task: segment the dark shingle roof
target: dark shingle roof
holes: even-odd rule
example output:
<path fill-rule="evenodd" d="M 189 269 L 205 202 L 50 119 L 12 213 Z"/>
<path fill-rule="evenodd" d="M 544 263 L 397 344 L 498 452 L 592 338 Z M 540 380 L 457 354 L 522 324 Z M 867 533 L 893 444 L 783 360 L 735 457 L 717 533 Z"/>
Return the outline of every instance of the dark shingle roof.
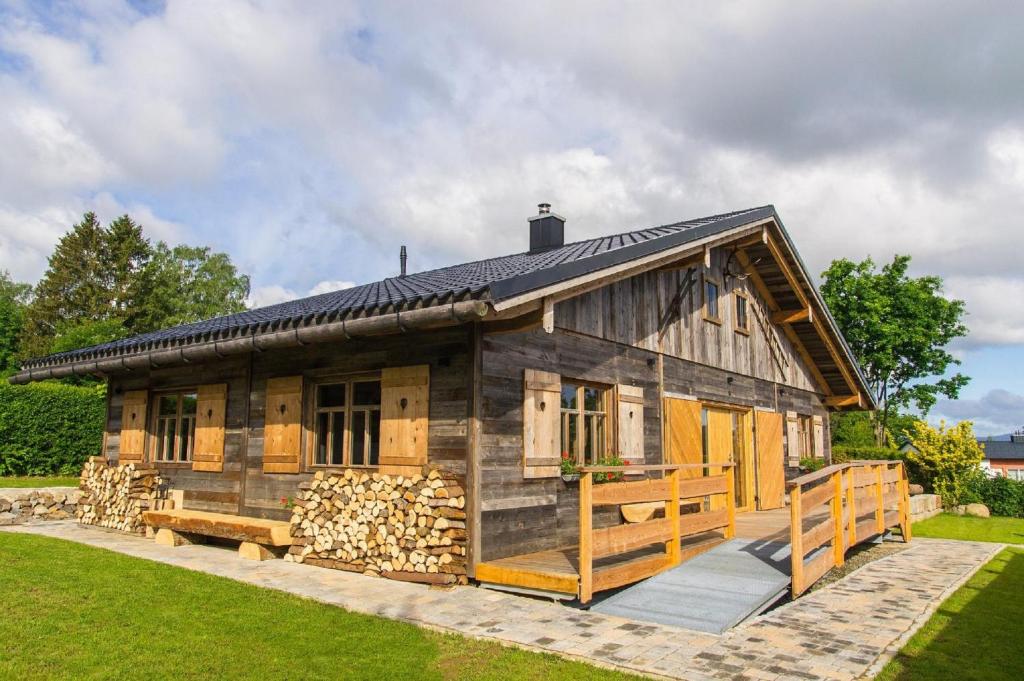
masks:
<path fill-rule="evenodd" d="M 327 322 L 349 315 L 369 316 L 412 307 L 427 307 L 465 299 L 498 301 L 689 242 L 775 214 L 774 207 L 765 206 L 580 241 L 537 253 L 526 252 L 471 262 L 379 281 L 350 288 L 139 335 L 116 341 L 25 361 L 24 369 L 94 357 L 125 354 L 167 343 L 184 344 L 271 330 L 291 325 Z"/>
<path fill-rule="evenodd" d="M 1024 441 L 1002 441 L 980 441 L 985 451 L 985 458 L 990 460 L 1009 459 L 1024 459 Z"/>

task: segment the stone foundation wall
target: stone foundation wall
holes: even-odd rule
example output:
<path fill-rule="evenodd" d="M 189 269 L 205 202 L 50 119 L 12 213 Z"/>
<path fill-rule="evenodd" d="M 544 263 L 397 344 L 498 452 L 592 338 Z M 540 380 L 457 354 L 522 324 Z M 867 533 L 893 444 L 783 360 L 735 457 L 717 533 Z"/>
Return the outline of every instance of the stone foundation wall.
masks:
<path fill-rule="evenodd" d="M 465 494 L 460 477 L 441 470 L 431 470 L 426 475 L 394 476 L 351 469 L 335 472 L 318 472 L 310 482 L 303 484 L 293 507 L 291 526 L 294 542 L 285 560 L 409 581 L 443 584 L 466 583 L 466 533 Z"/>
<path fill-rule="evenodd" d="M 929 518 L 939 514 L 943 511 L 942 506 L 941 499 L 938 495 L 930 494 L 918 494 L 910 497 L 910 514 L 911 522 L 915 522 Z"/>
<path fill-rule="evenodd" d="M 144 534 L 146 529 L 142 513 L 153 508 L 160 494 L 161 479 L 158 471 L 135 464 L 109 466 L 103 458 L 95 457 L 87 462 L 83 469 L 80 486 L 83 494 L 77 508 L 76 517 L 81 524 L 93 525 L 109 528 L 128 533 Z"/>
<path fill-rule="evenodd" d="M 61 520 L 70 518 L 75 515 L 79 499 L 82 493 L 77 489 L 40 488 L 17 490 L 0 493 L 0 525 L 20 524 L 32 520 Z"/>

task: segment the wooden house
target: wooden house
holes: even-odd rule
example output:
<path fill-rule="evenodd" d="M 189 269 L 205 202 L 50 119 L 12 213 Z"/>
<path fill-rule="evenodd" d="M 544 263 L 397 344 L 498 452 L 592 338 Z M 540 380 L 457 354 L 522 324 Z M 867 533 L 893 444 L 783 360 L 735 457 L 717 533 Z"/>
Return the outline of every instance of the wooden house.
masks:
<path fill-rule="evenodd" d="M 356 468 L 401 476 L 441 468 L 463 481 L 469 577 L 558 591 L 562 584 L 526 579 L 531 570 L 507 561 L 578 544 L 582 531 L 580 505 L 595 503 L 591 484 L 562 479 L 563 459 L 593 469 L 620 459 L 644 477 L 659 478 L 659 464 L 693 464 L 667 471 L 685 477 L 706 477 L 713 463 L 729 469 L 730 487 L 707 487 L 708 500 L 689 509 L 710 513 L 709 527 L 728 514 L 783 507 L 786 477 L 806 457 L 829 458 L 829 410 L 871 408 L 872 400 L 861 373 L 775 210 L 768 206 L 564 244 L 565 221 L 545 205 L 528 222 L 529 251 L 395 278 L 29 361 L 14 378 L 15 383 L 76 375 L 99 375 L 109 380 L 105 458 L 150 463 L 183 496 L 185 509 L 287 521 L 290 501 L 317 472 Z M 595 513 L 594 528 L 618 523 L 620 508 Z M 665 541 L 660 531 L 648 522 L 652 541 Z"/>

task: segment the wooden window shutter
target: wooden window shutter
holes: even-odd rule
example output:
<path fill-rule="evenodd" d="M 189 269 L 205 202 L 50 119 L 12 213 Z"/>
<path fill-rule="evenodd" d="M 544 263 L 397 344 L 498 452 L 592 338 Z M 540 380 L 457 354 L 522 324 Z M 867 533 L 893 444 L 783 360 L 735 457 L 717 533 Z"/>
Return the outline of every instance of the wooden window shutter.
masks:
<path fill-rule="evenodd" d="M 618 385 L 616 389 L 616 399 L 617 403 L 616 416 L 618 454 L 624 461 L 634 465 L 641 465 L 645 464 L 644 443 L 644 407 L 643 388 L 629 385 Z"/>
<path fill-rule="evenodd" d="M 141 462 L 144 456 L 146 428 L 146 417 L 148 397 L 148 390 L 125 391 L 122 412 L 121 430 L 119 441 L 119 463 Z"/>
<path fill-rule="evenodd" d="M 818 458 L 824 458 L 824 434 L 823 419 L 819 414 L 812 417 L 813 443 L 814 450 L 813 455 Z"/>
<path fill-rule="evenodd" d="M 387 368 L 382 371 L 381 386 L 381 436 L 379 465 L 381 473 L 397 475 L 411 475 L 422 472 L 422 468 L 428 461 L 429 395 L 429 364 L 405 367 Z"/>
<path fill-rule="evenodd" d="M 788 462 L 790 466 L 795 466 L 799 465 L 799 460 L 803 457 L 799 423 L 799 418 L 796 412 L 789 411 L 786 415 L 786 428 L 787 452 Z"/>
<path fill-rule="evenodd" d="M 226 410 L 227 384 L 200 385 L 197 392 L 196 428 L 193 449 L 193 471 L 222 472 L 224 455 L 224 433 Z"/>
<path fill-rule="evenodd" d="M 561 413 L 560 409 L 561 391 L 560 376 L 555 373 L 529 369 L 524 371 L 524 386 L 525 390 L 523 412 L 524 435 L 523 446 L 523 478 L 541 478 L 556 477 L 560 475 Z"/>
<path fill-rule="evenodd" d="M 664 401 L 665 421 L 664 454 L 663 459 L 665 463 L 682 464 L 700 464 L 704 462 L 702 419 L 702 404 L 695 400 L 665 397 Z M 680 474 L 683 478 L 701 477 L 703 473 L 701 469 L 683 469 Z"/>
<path fill-rule="evenodd" d="M 301 376 L 268 379 L 266 390 L 266 411 L 265 415 L 263 473 L 298 473 L 300 469 L 300 451 L 301 429 L 302 395 L 303 380 Z"/>
<path fill-rule="evenodd" d="M 783 415 L 778 413 L 755 411 L 756 424 L 757 488 L 758 506 L 761 511 L 783 507 L 785 502 L 785 461 L 783 447 Z"/>

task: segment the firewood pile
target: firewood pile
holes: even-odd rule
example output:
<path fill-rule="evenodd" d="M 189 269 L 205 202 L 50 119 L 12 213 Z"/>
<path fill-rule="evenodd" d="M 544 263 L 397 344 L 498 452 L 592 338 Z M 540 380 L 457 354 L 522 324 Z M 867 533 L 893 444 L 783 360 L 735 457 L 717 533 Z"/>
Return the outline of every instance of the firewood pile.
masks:
<path fill-rule="evenodd" d="M 302 485 L 294 505 L 291 526 L 293 541 L 286 560 L 402 580 L 439 584 L 466 583 L 466 532 L 465 493 L 458 478 L 444 471 L 433 469 L 426 475 L 394 476 L 348 469 L 335 473 L 318 472 L 311 481 Z"/>
<path fill-rule="evenodd" d="M 161 479 L 157 470 L 133 463 L 124 465 L 109 466 L 101 458 L 93 458 L 86 462 L 81 477 L 80 488 L 84 494 L 79 502 L 76 513 L 79 523 L 109 528 L 128 533 L 144 534 L 146 525 L 143 520 L 143 512 L 157 506 Z"/>

